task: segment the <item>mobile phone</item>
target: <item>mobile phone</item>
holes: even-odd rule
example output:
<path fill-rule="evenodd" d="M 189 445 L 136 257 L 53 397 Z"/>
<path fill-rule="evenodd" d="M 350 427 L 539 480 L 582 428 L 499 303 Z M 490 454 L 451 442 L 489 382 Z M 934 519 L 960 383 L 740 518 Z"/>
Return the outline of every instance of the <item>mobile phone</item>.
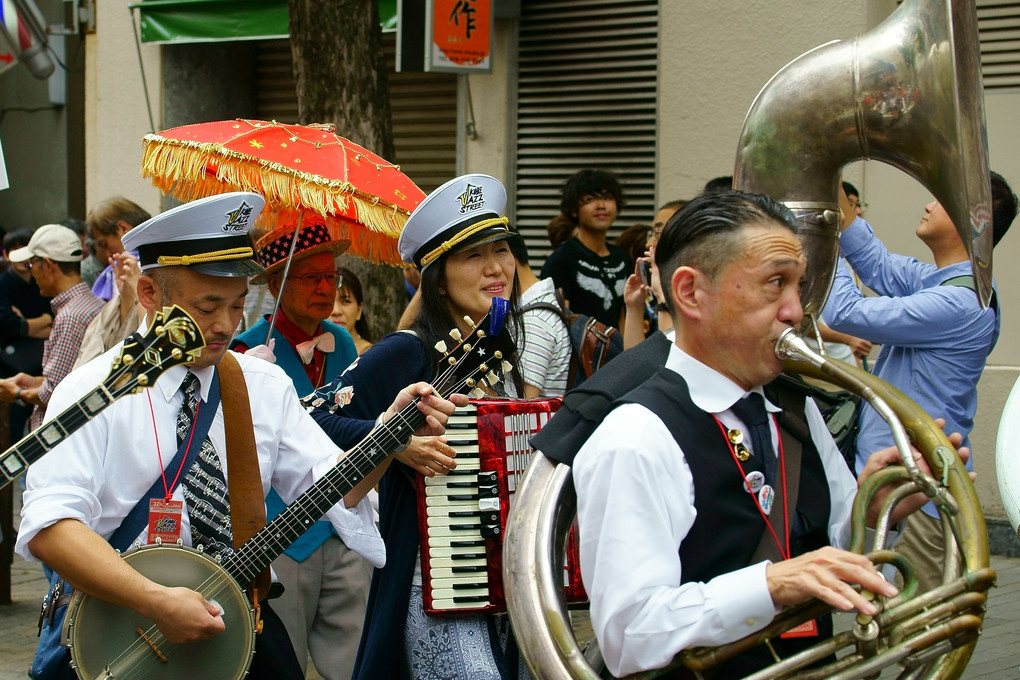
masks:
<path fill-rule="evenodd" d="M 645 258 L 638 261 L 639 275 L 641 280 L 644 285 L 650 285 L 651 275 L 651 269 L 650 264 Z"/>

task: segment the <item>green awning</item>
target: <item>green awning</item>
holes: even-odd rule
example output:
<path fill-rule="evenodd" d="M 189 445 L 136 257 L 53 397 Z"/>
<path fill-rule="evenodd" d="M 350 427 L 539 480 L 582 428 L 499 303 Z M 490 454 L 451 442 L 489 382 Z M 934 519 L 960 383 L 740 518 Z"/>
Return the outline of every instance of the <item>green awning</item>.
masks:
<path fill-rule="evenodd" d="M 141 41 L 152 43 L 176 43 L 285 38 L 289 36 L 287 1 L 283 0 L 144 0 L 130 5 L 139 10 Z M 378 0 L 381 25 L 384 31 L 397 29 L 397 0 Z"/>

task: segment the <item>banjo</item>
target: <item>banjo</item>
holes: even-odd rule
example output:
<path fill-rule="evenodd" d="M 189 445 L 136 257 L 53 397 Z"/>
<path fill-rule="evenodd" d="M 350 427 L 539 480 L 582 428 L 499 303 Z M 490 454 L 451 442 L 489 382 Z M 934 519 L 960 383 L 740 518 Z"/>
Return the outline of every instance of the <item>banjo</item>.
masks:
<path fill-rule="evenodd" d="M 137 613 L 76 591 L 68 607 L 62 636 L 71 650 L 71 664 L 81 680 L 168 680 L 207 677 L 239 680 L 245 676 L 254 653 L 257 611 L 245 594 L 245 586 L 395 450 L 399 449 L 426 420 L 414 400 L 386 423 L 374 429 L 315 484 L 229 556 L 216 561 L 199 549 L 158 544 L 139 547 L 124 553 L 123 558 L 141 574 L 165 586 L 190 588 L 221 605 L 226 631 L 207 640 L 181 645 L 168 642 L 152 621 Z M 443 342 L 436 345 L 442 356 L 434 386 L 436 393 L 446 397 L 467 387 L 477 389 L 481 380 L 495 385 L 512 367 L 502 357 L 514 347 L 509 333 L 501 333 L 507 302 L 497 297 L 489 314 L 465 337 L 455 330 L 450 333 L 455 347 L 447 351 Z"/>
<path fill-rule="evenodd" d="M 191 317 L 181 308 L 175 305 L 157 312 L 150 327 L 144 335 L 136 333 L 124 341 L 120 355 L 114 361 L 110 372 L 103 382 L 75 403 L 16 443 L 0 455 L 0 490 L 14 481 L 25 469 L 119 398 L 130 393 L 136 393 L 153 384 L 158 376 L 172 366 L 193 362 L 200 354 L 205 345 L 203 335 Z"/>

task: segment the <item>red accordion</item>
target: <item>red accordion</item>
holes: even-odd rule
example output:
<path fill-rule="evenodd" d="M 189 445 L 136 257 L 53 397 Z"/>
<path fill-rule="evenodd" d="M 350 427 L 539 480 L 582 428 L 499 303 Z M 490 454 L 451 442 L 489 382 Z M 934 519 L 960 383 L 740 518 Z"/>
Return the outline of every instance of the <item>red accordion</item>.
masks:
<path fill-rule="evenodd" d="M 448 474 L 431 477 L 417 476 L 418 505 L 424 608 L 429 615 L 440 615 L 472 612 L 505 611 L 506 605 L 502 576 L 502 555 L 503 535 L 513 495 L 527 465 L 535 453 L 528 442 L 560 407 L 561 399 L 508 400 L 510 399 L 471 399 L 469 406 L 457 410 L 447 423 L 448 444 L 456 450 L 457 467 Z M 584 602 L 587 598 L 581 583 L 576 526 L 567 539 L 564 582 L 567 603 Z"/>

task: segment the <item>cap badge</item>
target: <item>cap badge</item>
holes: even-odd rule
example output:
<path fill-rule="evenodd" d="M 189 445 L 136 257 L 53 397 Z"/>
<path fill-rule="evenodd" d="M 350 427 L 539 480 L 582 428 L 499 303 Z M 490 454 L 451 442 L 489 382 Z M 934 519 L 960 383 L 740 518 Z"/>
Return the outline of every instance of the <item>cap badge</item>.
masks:
<path fill-rule="evenodd" d="M 237 232 L 244 231 L 248 228 L 253 208 L 245 202 L 242 202 L 240 206 L 234 210 L 226 213 L 227 222 L 221 229 L 226 232 Z"/>
<path fill-rule="evenodd" d="M 463 214 L 484 208 L 485 204 L 485 200 L 482 186 L 472 184 L 468 183 L 465 192 L 457 197 L 461 205 L 459 213 Z"/>

